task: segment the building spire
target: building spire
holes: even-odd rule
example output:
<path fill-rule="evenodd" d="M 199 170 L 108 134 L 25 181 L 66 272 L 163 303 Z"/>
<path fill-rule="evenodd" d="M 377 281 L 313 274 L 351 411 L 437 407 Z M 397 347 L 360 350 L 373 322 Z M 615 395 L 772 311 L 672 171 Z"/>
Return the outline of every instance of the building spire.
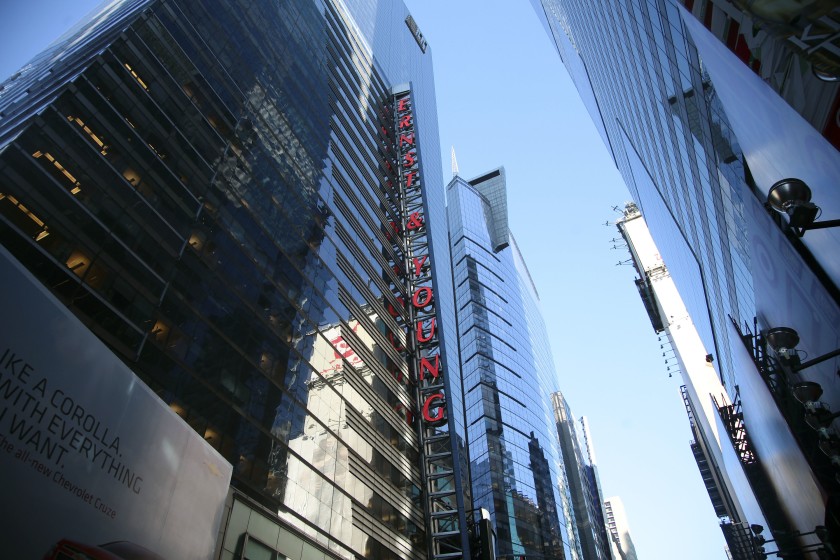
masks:
<path fill-rule="evenodd" d="M 459 171 L 455 153 L 454 146 L 452 146 L 451 151 L 451 161 L 452 177 L 454 178 L 458 176 Z"/>

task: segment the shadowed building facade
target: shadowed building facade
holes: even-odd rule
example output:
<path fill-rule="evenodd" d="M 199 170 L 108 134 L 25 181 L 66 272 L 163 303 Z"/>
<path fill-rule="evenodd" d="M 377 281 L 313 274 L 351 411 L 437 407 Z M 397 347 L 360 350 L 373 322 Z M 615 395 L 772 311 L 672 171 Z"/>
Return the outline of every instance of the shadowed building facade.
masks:
<path fill-rule="evenodd" d="M 612 559 L 610 541 L 606 528 L 603 499 L 593 446 L 586 417 L 575 420 L 569 405 L 560 391 L 551 394 L 551 399 L 558 438 L 562 455 L 563 470 L 572 501 L 578 538 L 583 560 L 608 560 Z"/>

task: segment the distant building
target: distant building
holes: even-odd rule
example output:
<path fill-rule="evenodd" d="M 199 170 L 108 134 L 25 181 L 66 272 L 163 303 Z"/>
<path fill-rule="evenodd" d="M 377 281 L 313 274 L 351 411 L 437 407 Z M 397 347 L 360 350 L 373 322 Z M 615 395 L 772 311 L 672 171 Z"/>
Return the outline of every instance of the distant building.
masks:
<path fill-rule="evenodd" d="M 608 560 L 612 557 L 610 551 L 610 539 L 607 533 L 602 495 L 591 437 L 585 417 L 575 422 L 569 406 L 561 392 L 555 392 L 551 396 L 567 486 L 572 500 L 576 528 L 584 560 Z"/>
<path fill-rule="evenodd" d="M 606 515 L 607 528 L 610 536 L 613 556 L 616 560 L 638 560 L 633 542 L 631 537 L 630 530 L 622 500 L 617 496 L 605 499 L 604 504 Z"/>

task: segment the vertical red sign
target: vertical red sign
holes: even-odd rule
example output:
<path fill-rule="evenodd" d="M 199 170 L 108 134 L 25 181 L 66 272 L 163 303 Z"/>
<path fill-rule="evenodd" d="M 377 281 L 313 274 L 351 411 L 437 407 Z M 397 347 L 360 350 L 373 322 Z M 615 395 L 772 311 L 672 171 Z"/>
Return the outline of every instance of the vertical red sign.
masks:
<path fill-rule="evenodd" d="M 399 169 L 401 205 L 400 210 L 407 259 L 405 280 L 410 294 L 412 324 L 409 333 L 414 335 L 412 360 L 414 365 L 421 415 L 424 422 L 434 426 L 445 422 L 445 394 L 443 388 L 443 369 L 440 358 L 439 335 L 431 276 L 433 263 L 428 252 L 427 232 L 422 202 L 422 179 L 411 96 L 407 93 L 395 99 L 397 148 L 396 161 Z"/>

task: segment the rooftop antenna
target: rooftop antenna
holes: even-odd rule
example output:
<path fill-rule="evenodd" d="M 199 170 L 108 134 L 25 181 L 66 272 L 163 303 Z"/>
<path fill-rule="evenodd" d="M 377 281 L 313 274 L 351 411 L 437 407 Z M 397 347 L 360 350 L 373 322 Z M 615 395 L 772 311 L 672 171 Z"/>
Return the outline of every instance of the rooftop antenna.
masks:
<path fill-rule="evenodd" d="M 452 146 L 451 151 L 451 161 L 452 177 L 454 178 L 458 176 L 459 172 L 458 166 L 455 153 L 454 146 Z"/>

